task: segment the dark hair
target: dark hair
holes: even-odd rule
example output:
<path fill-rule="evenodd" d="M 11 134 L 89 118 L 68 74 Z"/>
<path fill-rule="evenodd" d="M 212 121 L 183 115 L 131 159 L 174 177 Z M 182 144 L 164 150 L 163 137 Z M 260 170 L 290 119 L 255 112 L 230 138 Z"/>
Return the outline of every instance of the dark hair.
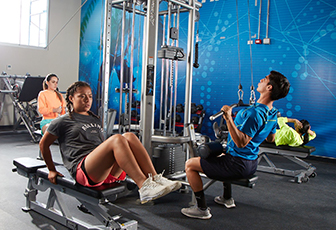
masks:
<path fill-rule="evenodd" d="M 66 103 L 67 109 L 69 113 L 70 118 L 73 119 L 73 115 L 72 117 L 73 111 L 73 105 L 69 98 L 69 97 L 74 95 L 75 92 L 77 92 L 77 89 L 83 87 L 89 87 L 91 89 L 90 85 L 87 83 L 82 81 L 78 81 L 76 82 L 75 82 L 69 86 L 66 92 Z M 99 118 L 99 117 L 92 112 L 93 111 L 88 111 L 89 115 Z"/>
<path fill-rule="evenodd" d="M 274 70 L 270 72 L 269 79 L 269 85 L 272 85 L 271 99 L 273 100 L 277 100 L 286 97 L 288 93 L 290 88 L 290 84 L 287 78 L 282 74 Z"/>
<path fill-rule="evenodd" d="M 302 119 L 304 120 L 300 120 L 300 121 L 302 124 L 302 128 L 299 129 L 300 134 L 303 135 L 303 145 L 304 145 L 309 142 L 309 136 L 308 131 L 310 128 L 310 123 L 306 120 Z"/>
<path fill-rule="evenodd" d="M 43 82 L 43 88 L 44 90 L 48 89 L 48 86 L 46 82 L 49 82 L 50 81 L 52 77 L 56 77 L 59 81 L 59 79 L 57 75 L 53 73 L 49 73 L 48 76 L 47 74 Z M 58 89 L 56 89 L 55 92 L 57 95 L 57 96 L 61 102 L 62 103 L 63 99 L 62 101 L 62 96 L 60 92 L 59 93 Z"/>

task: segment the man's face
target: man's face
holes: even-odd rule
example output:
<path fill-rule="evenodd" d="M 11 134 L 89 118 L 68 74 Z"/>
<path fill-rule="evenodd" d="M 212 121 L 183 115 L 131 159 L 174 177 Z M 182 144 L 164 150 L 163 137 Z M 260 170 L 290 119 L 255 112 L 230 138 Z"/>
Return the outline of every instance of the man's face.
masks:
<path fill-rule="evenodd" d="M 258 86 L 257 90 L 259 93 L 270 90 L 272 87 L 273 86 L 269 85 L 269 76 L 268 74 L 265 78 L 261 79 L 259 83 L 258 82 Z"/>

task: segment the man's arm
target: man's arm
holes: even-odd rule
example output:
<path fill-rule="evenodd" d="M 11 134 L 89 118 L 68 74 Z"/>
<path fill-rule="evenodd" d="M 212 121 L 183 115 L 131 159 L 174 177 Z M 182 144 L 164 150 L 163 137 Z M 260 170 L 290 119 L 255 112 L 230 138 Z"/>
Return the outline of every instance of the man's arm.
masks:
<path fill-rule="evenodd" d="M 238 148 L 242 148 L 244 147 L 251 141 L 252 137 L 249 136 L 239 130 L 234 123 L 234 122 L 231 115 L 232 113 L 232 109 L 230 106 L 224 105 L 221 110 L 223 111 L 223 116 L 226 121 L 227 127 L 232 139 Z"/>
<path fill-rule="evenodd" d="M 275 134 L 269 134 L 267 138 L 266 137 L 266 141 L 271 143 L 275 142 Z"/>

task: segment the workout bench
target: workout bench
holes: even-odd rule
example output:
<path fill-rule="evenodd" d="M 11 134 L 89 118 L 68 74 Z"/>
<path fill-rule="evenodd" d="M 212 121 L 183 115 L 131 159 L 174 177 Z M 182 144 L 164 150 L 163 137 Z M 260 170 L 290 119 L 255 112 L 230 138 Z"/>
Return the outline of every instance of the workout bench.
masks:
<path fill-rule="evenodd" d="M 316 168 L 310 164 L 301 159 L 308 157 L 311 153 L 315 151 L 315 147 L 307 146 L 302 146 L 294 147 L 282 145 L 283 146 L 277 146 L 273 143 L 263 142 L 260 146 L 259 154 L 258 159 L 258 171 L 272 173 L 280 175 L 290 176 L 294 177 L 294 182 L 300 183 L 308 181 L 310 177 L 314 177 L 318 174 L 315 173 Z M 270 159 L 267 154 L 271 154 L 285 157 L 287 159 L 303 167 L 305 169 L 295 170 L 284 169 L 276 167 L 274 163 Z M 267 162 L 268 166 L 260 165 L 262 158 Z"/>
<path fill-rule="evenodd" d="M 224 183 L 224 193 L 225 199 L 229 199 L 232 198 L 232 184 L 250 188 L 254 188 L 255 185 L 258 179 L 258 176 L 254 175 L 252 175 L 247 178 L 229 178 L 220 181 Z M 204 191 L 217 181 L 219 180 L 211 179 L 203 185 L 203 189 Z M 196 194 L 192 193 L 192 199 L 190 203 L 190 206 L 192 206 L 196 205 L 196 200 L 195 195 Z M 201 177 L 207 178 L 205 174 L 201 173 Z M 191 186 L 186 182 L 183 182 L 183 185 Z"/>
<path fill-rule="evenodd" d="M 67 169 L 62 164 L 56 164 L 56 169 L 65 176 L 63 177 L 58 177 L 56 185 L 51 183 L 48 179 L 48 169 L 43 161 L 26 157 L 13 160 L 14 167 L 13 172 L 16 172 L 20 175 L 28 178 L 28 184 L 24 194 L 26 198 L 26 205 L 21 209 L 26 212 L 33 210 L 71 229 L 128 229 L 132 230 L 137 229 L 138 221 L 132 220 L 120 224 L 121 215 L 112 216 L 105 211 L 108 206 L 118 207 L 109 202 L 115 201 L 118 197 L 127 195 L 136 187 L 133 183 L 125 181 L 120 183 L 107 184 L 94 188 L 90 188 L 79 185 L 75 181 L 70 175 Z M 63 199 L 64 194 L 74 197 L 82 204 L 78 209 L 91 214 L 98 219 L 101 224 L 93 225 L 73 217 Z M 38 191 L 45 191 L 50 189 L 48 198 L 46 204 L 37 201 L 37 197 Z M 54 205 L 56 201 L 59 211 Z"/>
<path fill-rule="evenodd" d="M 251 175 L 247 178 L 227 178 L 224 180 L 219 180 L 211 179 L 206 183 L 203 186 L 203 191 L 204 191 L 217 181 L 219 181 L 223 182 L 224 186 L 224 193 L 225 199 L 229 199 L 232 198 L 232 184 L 238 185 L 250 188 L 254 187 L 259 177 L 255 175 Z M 224 151 L 222 143 L 220 142 L 214 141 L 216 142 L 209 142 L 199 145 L 195 151 L 196 155 L 205 158 L 212 156 L 210 157 L 215 157 L 223 153 Z M 196 199 L 194 193 L 192 195 L 192 200 L 190 203 L 191 206 L 196 205 Z M 208 178 L 205 174 L 201 173 L 200 176 L 204 178 Z M 183 184 L 189 186 L 189 182 L 188 184 L 187 182 Z"/>

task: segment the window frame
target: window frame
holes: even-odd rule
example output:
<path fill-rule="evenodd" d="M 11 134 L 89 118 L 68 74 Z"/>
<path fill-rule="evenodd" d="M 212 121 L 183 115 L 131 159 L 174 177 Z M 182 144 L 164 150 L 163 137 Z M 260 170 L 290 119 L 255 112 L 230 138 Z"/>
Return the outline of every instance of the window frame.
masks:
<path fill-rule="evenodd" d="M 31 48 L 44 49 L 48 47 L 49 37 L 49 33 L 50 5 L 49 0 L 18 0 L 15 4 L 19 4 L 19 8 L 15 15 L 19 17 L 19 21 L 16 26 L 16 35 L 13 36 L 14 42 L 9 42 L 10 38 L 5 39 L 0 41 L 0 45 L 12 46 L 23 47 Z M 43 1 L 42 4 L 36 6 L 35 10 L 36 9 L 43 4 L 45 4 L 45 9 L 43 6 L 41 11 L 34 12 L 34 8 L 33 4 L 40 1 Z M 35 40 L 31 35 L 34 29 L 36 31 Z M 4 33 L 11 33 L 12 29 L 4 30 Z M 4 4 L 8 4 L 8 0 L 4 0 Z M 41 39 L 45 41 L 41 45 Z M 29 5 L 29 9 L 27 9 L 26 5 Z M 22 11 L 24 7 L 27 11 Z M 41 26 L 44 22 L 43 29 Z M 45 17 L 44 19 L 41 17 Z M 45 14 L 45 16 L 42 15 Z"/>

